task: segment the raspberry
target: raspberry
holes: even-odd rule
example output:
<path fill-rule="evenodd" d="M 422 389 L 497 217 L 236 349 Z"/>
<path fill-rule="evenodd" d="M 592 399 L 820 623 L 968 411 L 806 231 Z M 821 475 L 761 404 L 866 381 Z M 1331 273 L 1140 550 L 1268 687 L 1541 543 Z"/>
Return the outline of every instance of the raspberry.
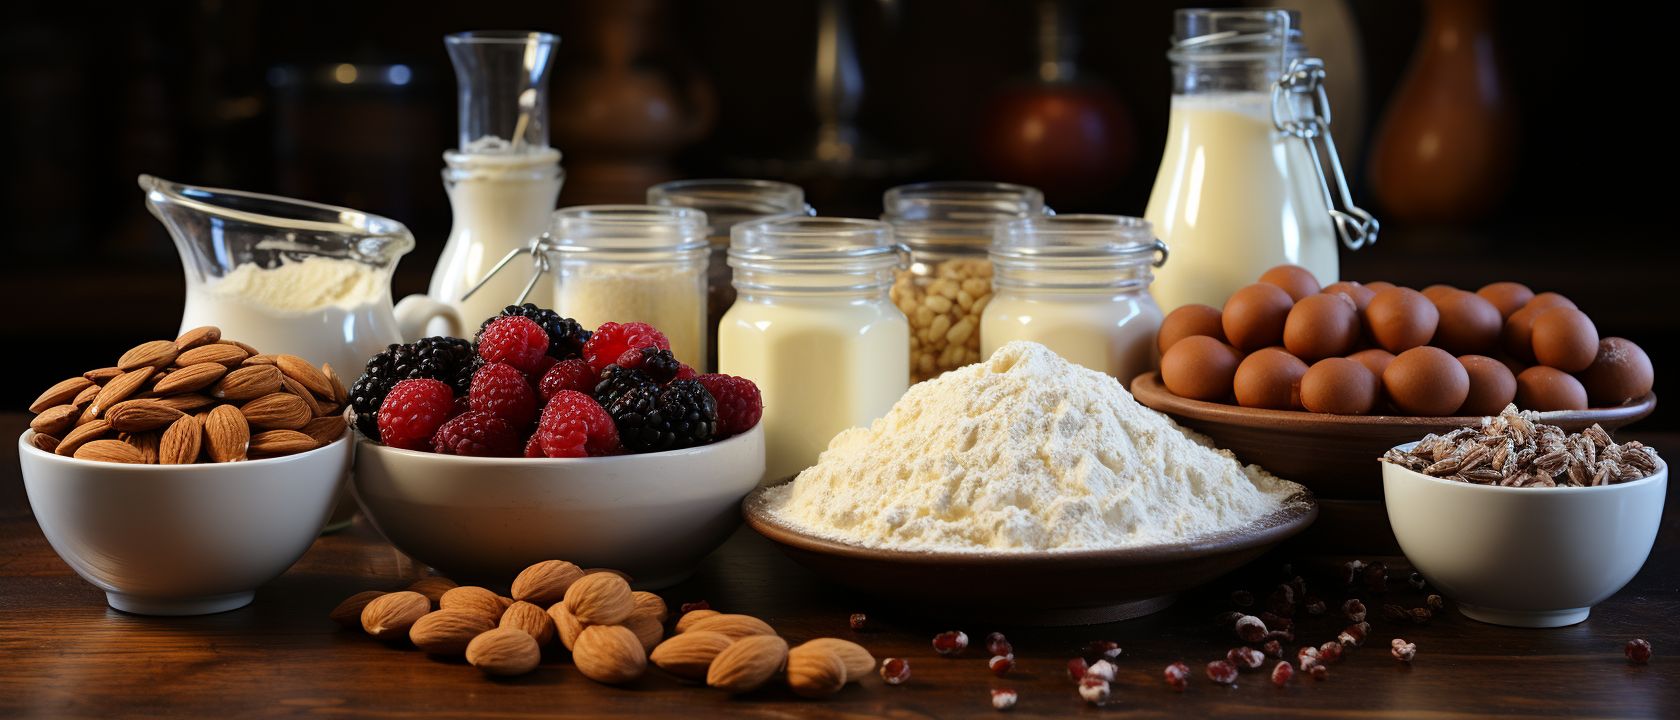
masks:
<path fill-rule="evenodd" d="M 446 422 L 438 430 L 433 439 L 433 445 L 437 453 L 482 457 L 517 457 L 522 453 L 519 435 L 509 423 L 501 417 L 485 411 L 470 411 Z"/>
<path fill-rule="evenodd" d="M 523 429 L 536 419 L 538 411 L 537 399 L 524 375 L 510 365 L 498 362 L 488 364 L 479 370 L 474 376 L 469 396 L 472 411 L 495 415 L 501 418 L 513 429 Z"/>
<path fill-rule="evenodd" d="M 462 395 L 457 395 L 452 402 L 452 406 L 447 419 L 452 419 L 462 414 L 471 410 L 470 400 L 468 396 L 464 394 Z"/>
<path fill-rule="evenodd" d="M 545 455 L 552 458 L 567 457 L 603 456 L 617 454 L 620 448 L 617 430 L 612 419 L 593 398 L 580 392 L 562 390 L 551 399 L 542 414 L 537 433 Z"/>
<path fill-rule="evenodd" d="M 556 365 L 561 361 L 549 355 L 544 355 L 538 360 L 536 368 L 529 372 L 523 373 L 534 393 L 539 391 L 541 379 Z"/>
<path fill-rule="evenodd" d="M 539 385 L 540 402 L 545 404 L 561 390 L 568 390 L 591 395 L 599 380 L 598 375 L 586 362 L 578 358 L 572 358 L 558 363 L 543 376 Z"/>
<path fill-rule="evenodd" d="M 503 309 L 498 315 L 485 319 L 481 325 L 480 332 L 500 317 L 523 316 L 534 321 L 545 330 L 549 339 L 547 354 L 557 360 L 579 356 L 582 346 L 592 334 L 586 330 L 575 320 L 561 316 L 553 310 L 538 308 L 535 304 L 526 303 L 518 306 L 510 305 Z"/>
<path fill-rule="evenodd" d="M 685 364 L 681 364 L 672 381 L 694 379 L 699 375 L 693 368 Z"/>
<path fill-rule="evenodd" d="M 666 384 L 677 378 L 681 368 L 686 366 L 676 360 L 671 351 L 649 346 L 628 350 L 614 362 L 621 367 L 642 371 L 654 382 L 661 385 Z"/>
<path fill-rule="evenodd" d="M 454 391 L 442 381 L 427 379 L 409 379 L 397 383 L 386 396 L 379 409 L 378 426 L 385 445 L 398 448 L 427 451 L 432 438 L 449 416 L 453 406 Z"/>
<path fill-rule="evenodd" d="M 723 439 L 749 430 L 757 424 L 762 416 L 763 405 L 760 391 L 752 381 L 744 378 L 715 373 L 699 375 L 696 380 L 710 392 L 716 401 L 718 420 L 717 439 Z"/>
<path fill-rule="evenodd" d="M 626 352 L 634 348 L 655 347 L 665 350 L 670 350 L 669 340 L 659 331 L 650 325 L 636 322 L 621 324 L 609 322 L 601 325 L 583 346 L 582 356 L 598 374 L 609 364 L 613 364 Z"/>
<path fill-rule="evenodd" d="M 528 318 L 521 316 L 498 318 L 482 331 L 479 336 L 478 354 L 487 362 L 501 362 L 506 363 L 523 372 L 531 372 L 536 369 L 548 346 L 548 336 L 541 326 Z"/>
<path fill-rule="evenodd" d="M 523 457 L 530 458 L 541 458 L 546 457 L 542 449 L 540 433 L 533 433 L 528 439 L 525 445 L 523 453 Z"/>

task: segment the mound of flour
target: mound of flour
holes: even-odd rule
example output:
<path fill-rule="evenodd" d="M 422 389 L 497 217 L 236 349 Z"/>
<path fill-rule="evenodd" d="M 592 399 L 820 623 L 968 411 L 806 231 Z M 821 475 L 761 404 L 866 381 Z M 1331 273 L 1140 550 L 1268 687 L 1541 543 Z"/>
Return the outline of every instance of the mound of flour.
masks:
<path fill-rule="evenodd" d="M 764 503 L 783 522 L 830 539 L 878 548 L 989 552 L 1098 549 L 1157 544 L 1239 527 L 1276 511 L 1299 486 L 1237 461 L 1231 453 L 1140 404 L 1112 377 L 1068 362 L 1038 343 L 1011 342 L 985 360 L 912 387 L 888 413 L 869 428 L 853 428 L 836 436 L 816 464 L 792 482 L 766 493 Z"/>

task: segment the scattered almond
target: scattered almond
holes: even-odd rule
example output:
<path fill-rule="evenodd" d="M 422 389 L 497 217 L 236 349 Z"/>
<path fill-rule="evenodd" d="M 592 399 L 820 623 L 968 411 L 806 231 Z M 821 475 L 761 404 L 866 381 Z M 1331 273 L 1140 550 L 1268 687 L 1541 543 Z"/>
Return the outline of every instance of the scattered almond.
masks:
<path fill-rule="evenodd" d="M 787 657 L 787 678 L 790 689 L 803 697 L 814 698 L 826 697 L 839 691 L 847 681 L 848 673 L 847 667 L 839 655 L 825 648 L 803 645 L 789 651 Z"/>
<path fill-rule="evenodd" d="M 225 344 L 225 342 L 217 342 L 199 346 L 181 353 L 175 360 L 176 365 L 183 367 L 201 363 L 210 362 L 221 364 L 231 369 L 240 366 L 241 362 L 252 354 L 235 345 Z"/>
<path fill-rule="evenodd" d="M 465 652 L 467 662 L 487 673 L 497 675 L 518 675 L 526 673 L 535 668 L 541 659 L 541 651 L 534 638 L 520 630 L 511 628 L 496 628 L 478 635 L 468 645 Z"/>
<path fill-rule="evenodd" d="M 645 672 L 647 657 L 640 641 L 632 631 L 620 625 L 587 625 L 577 638 L 572 649 L 574 663 L 579 671 L 587 677 L 602 683 L 622 683 L 637 679 Z"/>
<path fill-rule="evenodd" d="M 40 413 L 52 407 L 71 403 L 73 399 L 95 384 L 91 379 L 84 377 L 73 377 L 60 382 L 45 391 L 29 406 L 28 411 L 32 413 Z"/>
<path fill-rule="evenodd" d="M 444 609 L 429 613 L 414 623 L 409 632 L 409 638 L 414 645 L 424 652 L 443 655 L 462 655 L 475 638 L 495 628 L 490 621 L 478 614 L 459 610 Z"/>
<path fill-rule="evenodd" d="M 556 627 L 556 634 L 568 650 L 574 649 L 577 637 L 582 633 L 583 626 L 566 608 L 563 602 L 552 605 L 546 612 Z"/>
<path fill-rule="evenodd" d="M 562 600 L 573 583 L 585 575 L 576 565 L 569 562 L 557 560 L 551 560 L 535 564 L 522 571 L 512 583 L 511 591 L 513 599 L 526 601 L 544 607 L 551 605 Z"/>
<path fill-rule="evenodd" d="M 316 395 L 323 398 L 336 398 L 335 389 L 323 372 L 301 358 L 294 355 L 283 355 L 277 355 L 277 365 L 284 374 L 300 383 Z"/>
<path fill-rule="evenodd" d="M 721 614 L 700 620 L 689 627 L 688 631 L 701 631 L 718 632 L 738 639 L 751 636 L 777 635 L 773 628 L 761 620 L 747 615 L 731 614 Z"/>
<path fill-rule="evenodd" d="M 365 606 L 374 599 L 386 593 L 378 591 L 363 591 L 352 596 L 339 604 L 329 615 L 332 620 L 345 627 L 361 629 L 361 615 Z"/>
<path fill-rule="evenodd" d="M 112 428 L 120 432 L 144 432 L 166 427 L 183 416 L 183 412 L 152 399 L 137 399 L 124 401 L 111 406 L 103 415 Z"/>
<path fill-rule="evenodd" d="M 664 636 L 664 629 L 662 624 L 649 615 L 641 615 L 633 614 L 621 624 L 633 632 L 641 643 L 644 652 L 650 652 L 659 645 Z"/>
<path fill-rule="evenodd" d="M 105 383 L 86 411 L 96 418 L 101 417 L 105 410 L 135 393 L 156 370 L 150 367 L 142 367 L 135 370 L 127 372 Z"/>
<path fill-rule="evenodd" d="M 130 350 L 122 355 L 118 362 L 117 367 L 124 371 L 128 371 L 143 367 L 163 368 L 171 364 L 179 354 L 179 350 L 174 342 L 166 340 L 158 340 L 144 343 Z"/>
<path fill-rule="evenodd" d="M 227 367 L 218 363 L 206 362 L 183 367 L 158 380 L 152 390 L 162 396 L 193 392 L 205 388 L 222 378 L 228 371 Z"/>
<path fill-rule="evenodd" d="M 203 326 L 185 332 L 175 340 L 175 345 L 183 352 L 204 345 L 215 343 L 221 339 L 221 331 L 215 326 Z"/>
<path fill-rule="evenodd" d="M 438 604 L 442 609 L 453 609 L 481 615 L 494 624 L 501 619 L 505 611 L 496 594 L 485 588 L 474 586 L 462 586 L 449 589 L 441 595 Z"/>
<path fill-rule="evenodd" d="M 250 400 L 279 391 L 283 388 L 281 380 L 282 373 L 276 366 L 258 365 L 234 369 L 210 387 L 207 393 L 212 397 L 225 400 Z"/>
<path fill-rule="evenodd" d="M 238 409 L 230 405 L 219 405 L 209 411 L 204 420 L 205 444 L 207 452 L 212 462 L 234 462 L 246 459 L 250 440 L 249 426 Z"/>
<path fill-rule="evenodd" d="M 102 439 L 87 442 L 74 450 L 73 458 L 81 460 L 137 464 L 145 464 L 145 459 L 141 452 L 130 444 L 119 440 L 110 440 Z"/>
<path fill-rule="evenodd" d="M 693 632 L 676 635 L 664 641 L 652 650 L 649 659 L 661 669 L 678 676 L 700 680 L 705 679 L 711 664 L 716 656 L 735 642 L 735 638 L 715 632 Z"/>
<path fill-rule="evenodd" d="M 742 637 L 715 656 L 708 670 L 706 680 L 708 685 L 733 693 L 749 692 L 762 686 L 784 666 L 788 656 L 788 645 L 782 638 L 772 634 Z"/>
<path fill-rule="evenodd" d="M 622 578 L 616 575 L 603 573 L 582 576 L 565 591 L 564 600 L 568 610 L 581 622 L 587 625 L 617 625 L 629 617 L 635 608 L 635 602 L 629 584 Z"/>
<path fill-rule="evenodd" d="M 68 432 L 55 449 L 56 454 L 64 456 L 72 456 L 80 446 L 90 441 L 101 437 L 111 430 L 108 422 L 101 419 L 96 419 L 86 424 L 80 425 Z"/>
<path fill-rule="evenodd" d="M 285 392 L 275 392 L 249 401 L 240 408 L 248 423 L 255 427 L 270 429 L 300 430 L 314 417 L 310 404 L 296 395 Z"/>
<path fill-rule="evenodd" d="M 382 595 L 369 601 L 364 607 L 361 614 L 361 625 L 370 635 L 383 640 L 389 640 L 405 638 L 413 624 L 431 611 L 430 603 L 425 596 L 413 591 L 401 591 Z"/>
<path fill-rule="evenodd" d="M 876 660 L 869 651 L 857 643 L 837 638 L 819 638 L 805 643 L 793 649 L 795 651 L 804 648 L 832 653 L 839 657 L 846 666 L 846 675 L 849 680 L 856 681 L 874 672 L 876 664 Z"/>
<path fill-rule="evenodd" d="M 717 610 L 703 609 L 701 610 L 694 610 L 684 614 L 678 621 L 674 629 L 676 633 L 685 633 L 692 629 L 693 625 L 705 619 L 723 614 Z"/>
<path fill-rule="evenodd" d="M 75 405 L 65 404 L 51 407 L 39 412 L 31 421 L 29 427 L 36 432 L 56 437 L 62 436 L 74 427 L 75 420 L 80 413 Z"/>
<path fill-rule="evenodd" d="M 634 583 L 634 578 L 629 574 L 619 570 L 607 568 L 592 568 L 581 570 L 586 575 L 590 575 L 604 573 L 614 575 L 622 579 L 627 583 Z"/>
<path fill-rule="evenodd" d="M 668 618 L 668 609 L 664 600 L 654 593 L 642 591 L 634 591 L 632 595 L 635 607 L 631 616 L 640 616 L 651 617 L 656 624 L 662 625 Z"/>
<path fill-rule="evenodd" d="M 501 615 L 498 627 L 519 629 L 527 633 L 541 646 L 545 645 L 554 637 L 556 628 L 553 621 L 542 608 L 529 602 L 517 601 Z"/>
<path fill-rule="evenodd" d="M 409 586 L 408 590 L 420 593 L 426 597 L 430 603 L 441 606 L 441 599 L 449 591 L 459 586 L 456 582 L 448 578 L 436 576 L 431 576 L 419 579 Z"/>

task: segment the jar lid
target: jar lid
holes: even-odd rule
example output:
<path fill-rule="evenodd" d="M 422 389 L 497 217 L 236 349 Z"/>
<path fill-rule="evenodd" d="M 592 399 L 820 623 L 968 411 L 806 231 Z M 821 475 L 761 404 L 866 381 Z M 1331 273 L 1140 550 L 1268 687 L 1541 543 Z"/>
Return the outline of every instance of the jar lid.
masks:
<path fill-rule="evenodd" d="M 729 258 L 750 261 L 878 259 L 888 264 L 897 264 L 900 247 L 896 242 L 893 227 L 883 221 L 849 218 L 787 216 L 767 218 L 738 224 L 732 230 Z"/>
<path fill-rule="evenodd" d="M 1014 219 L 1054 213 L 1045 207 L 1042 191 L 1029 186 L 987 181 L 937 181 L 896 186 L 883 195 L 884 214 L 880 218 L 892 224 L 899 238 L 913 246 L 944 245 L 962 245 L 982 249 L 991 242 L 992 229 L 996 224 Z"/>
<path fill-rule="evenodd" d="M 1155 237 L 1152 223 L 1142 218 L 1112 215 L 1077 214 L 1019 219 L 997 227 L 990 253 L 992 260 L 1036 262 L 1064 260 L 1109 260 L 1122 264 L 1153 262 L 1157 266 L 1166 260 L 1166 245 Z M 1157 251 L 1161 257 L 1155 261 Z"/>
<path fill-rule="evenodd" d="M 1271 9 L 1244 9 L 1192 8 L 1176 10 L 1174 14 L 1174 33 L 1168 57 L 1175 60 L 1222 58 L 1237 61 L 1276 56 L 1287 46 L 1293 54 L 1302 54 L 1301 17 L 1299 11 Z"/>
<path fill-rule="evenodd" d="M 560 252 L 610 251 L 615 252 L 664 252 L 701 250 L 709 247 L 707 240 L 708 223 L 706 213 L 697 209 L 677 207 L 659 207 L 648 205 L 587 205 L 560 209 L 552 214 L 547 247 Z"/>

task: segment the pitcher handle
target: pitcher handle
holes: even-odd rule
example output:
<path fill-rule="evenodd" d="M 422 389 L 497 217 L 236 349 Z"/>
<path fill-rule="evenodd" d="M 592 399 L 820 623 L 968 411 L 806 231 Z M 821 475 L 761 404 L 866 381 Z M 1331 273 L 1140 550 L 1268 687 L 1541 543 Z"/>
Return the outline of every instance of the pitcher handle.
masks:
<path fill-rule="evenodd" d="M 435 318 L 442 318 L 450 325 L 448 334 L 453 337 L 464 337 L 465 325 L 457 309 L 451 305 L 434 299 L 425 294 L 413 294 L 402 299 L 394 308 L 394 314 L 404 342 L 413 342 L 424 336 L 428 325 Z"/>

